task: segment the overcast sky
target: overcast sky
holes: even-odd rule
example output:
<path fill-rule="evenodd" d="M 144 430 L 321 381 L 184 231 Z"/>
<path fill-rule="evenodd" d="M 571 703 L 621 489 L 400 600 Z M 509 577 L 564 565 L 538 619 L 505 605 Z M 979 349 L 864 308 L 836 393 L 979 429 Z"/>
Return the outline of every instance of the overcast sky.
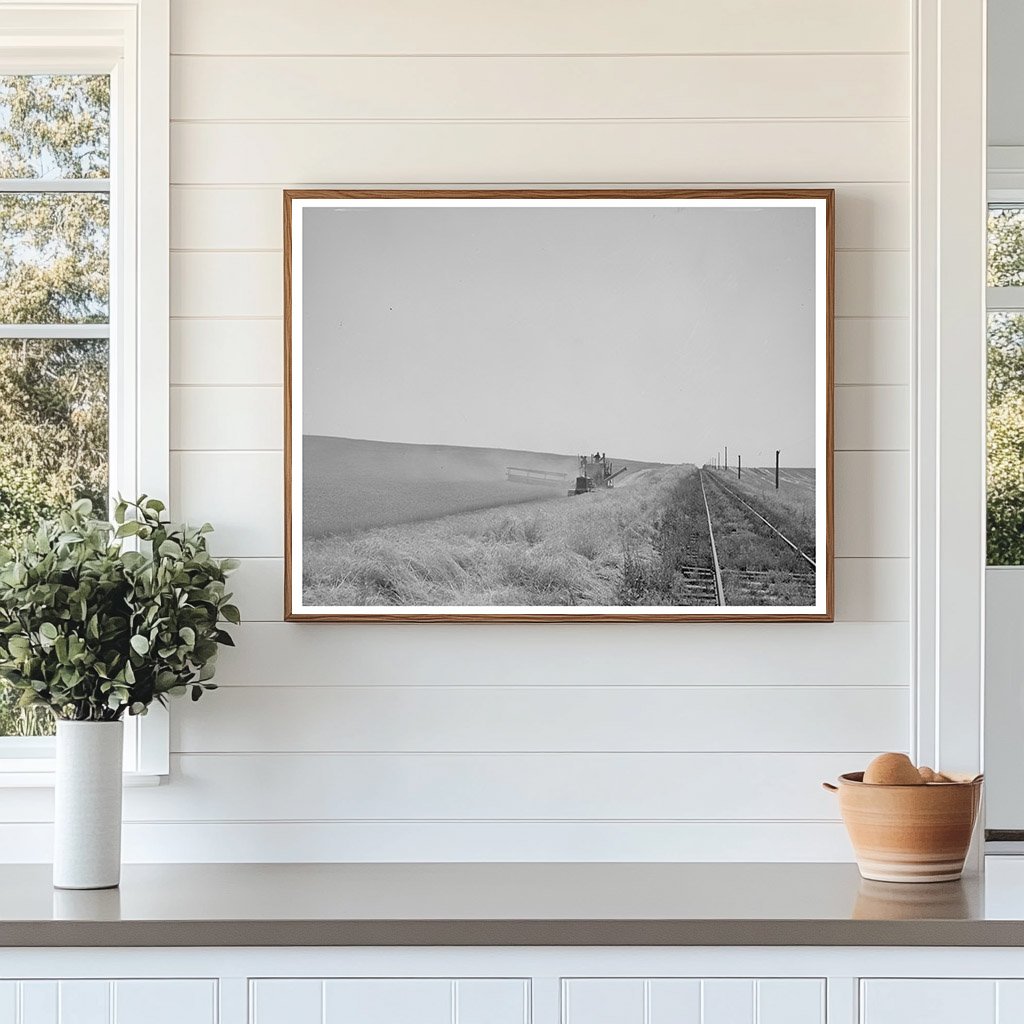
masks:
<path fill-rule="evenodd" d="M 701 463 L 724 445 L 751 465 L 771 463 L 778 447 L 787 466 L 814 465 L 814 215 L 811 209 L 491 208 L 307 209 L 303 212 L 303 432 L 375 440 L 509 448 L 572 454 L 597 450 L 635 460 Z"/>

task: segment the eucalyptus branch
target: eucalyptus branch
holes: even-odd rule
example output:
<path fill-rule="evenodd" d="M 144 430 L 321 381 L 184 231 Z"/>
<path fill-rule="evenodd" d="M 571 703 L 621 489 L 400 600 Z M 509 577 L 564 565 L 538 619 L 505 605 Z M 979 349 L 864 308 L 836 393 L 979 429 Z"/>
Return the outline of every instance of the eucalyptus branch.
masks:
<path fill-rule="evenodd" d="M 239 612 L 226 589 L 226 577 L 239 563 L 232 559 L 216 560 L 207 550 L 208 523 L 197 528 L 169 523 L 161 501 L 143 496 L 135 501 L 118 500 L 112 524 L 93 519 L 91 502 L 81 499 L 54 519 L 40 521 L 37 531 L 20 539 L 11 550 L 0 549 L 0 677 L 20 691 L 22 707 L 47 706 L 59 719 L 109 721 L 120 719 L 125 712 L 143 715 L 154 701 L 166 704 L 168 697 L 189 693 L 194 701 L 211 688 L 219 646 L 234 644 L 222 624 L 240 622 Z M 128 550 L 128 538 L 137 538 L 141 550 Z"/>

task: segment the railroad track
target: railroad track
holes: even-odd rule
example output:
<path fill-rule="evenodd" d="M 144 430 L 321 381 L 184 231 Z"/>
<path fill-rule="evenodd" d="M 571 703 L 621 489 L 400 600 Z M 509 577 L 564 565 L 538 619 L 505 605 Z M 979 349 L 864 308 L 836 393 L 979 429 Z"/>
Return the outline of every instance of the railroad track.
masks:
<path fill-rule="evenodd" d="M 775 581 L 782 572 L 797 585 L 813 590 L 816 579 L 816 563 L 808 554 L 747 502 L 735 490 L 713 477 L 713 485 L 721 489 L 747 512 L 766 527 L 797 555 L 811 566 L 811 572 L 794 572 L 783 570 L 740 570 L 721 566 L 714 531 L 713 519 L 707 494 L 704 470 L 698 469 L 708 528 L 712 561 L 712 570 L 698 570 L 713 577 L 715 603 L 719 606 L 725 606 L 723 577 L 739 583 L 744 593 L 754 596 L 771 593 Z"/>

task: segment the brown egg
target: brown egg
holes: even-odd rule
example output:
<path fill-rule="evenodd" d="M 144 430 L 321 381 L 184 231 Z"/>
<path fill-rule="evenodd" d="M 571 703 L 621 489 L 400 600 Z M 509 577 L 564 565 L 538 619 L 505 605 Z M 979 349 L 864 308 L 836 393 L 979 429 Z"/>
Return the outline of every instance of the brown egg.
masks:
<path fill-rule="evenodd" d="M 878 756 L 868 765 L 863 777 L 864 783 L 880 785 L 922 785 L 926 783 L 907 755 L 900 753 L 886 753 Z"/>

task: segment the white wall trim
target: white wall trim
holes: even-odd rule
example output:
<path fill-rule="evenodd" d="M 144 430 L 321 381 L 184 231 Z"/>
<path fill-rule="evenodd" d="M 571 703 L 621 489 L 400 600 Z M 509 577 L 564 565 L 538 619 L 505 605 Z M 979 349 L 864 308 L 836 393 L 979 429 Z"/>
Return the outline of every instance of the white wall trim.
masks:
<path fill-rule="evenodd" d="M 73 0 L 74 14 L 51 2 L 17 3 L 0 0 L 0 24 L 12 30 L 0 51 L 0 64 L 8 73 L 37 73 L 74 70 L 111 73 L 112 118 L 110 363 L 111 367 L 110 447 L 111 451 L 111 491 L 131 496 L 144 492 L 167 499 L 169 495 L 169 0 L 130 0 L 114 5 L 88 0 Z M 169 768 L 169 726 L 166 712 L 157 707 L 149 717 L 127 719 L 125 770 L 132 773 L 166 774 Z"/>
<path fill-rule="evenodd" d="M 982 768 L 984 630 L 985 254 L 985 99 L 986 29 L 984 0 L 918 0 L 915 132 L 916 332 L 917 336 L 915 469 L 916 535 L 916 752 L 920 762 L 964 770 Z"/>

